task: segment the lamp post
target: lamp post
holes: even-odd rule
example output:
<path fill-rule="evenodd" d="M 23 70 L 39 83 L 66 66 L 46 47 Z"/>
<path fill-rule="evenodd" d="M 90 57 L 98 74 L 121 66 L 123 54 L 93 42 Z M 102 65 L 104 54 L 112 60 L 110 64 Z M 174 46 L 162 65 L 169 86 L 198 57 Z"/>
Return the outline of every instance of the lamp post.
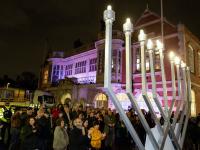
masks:
<path fill-rule="evenodd" d="M 8 88 L 10 84 L 11 83 L 7 83 L 6 87 L 8 90 Z"/>

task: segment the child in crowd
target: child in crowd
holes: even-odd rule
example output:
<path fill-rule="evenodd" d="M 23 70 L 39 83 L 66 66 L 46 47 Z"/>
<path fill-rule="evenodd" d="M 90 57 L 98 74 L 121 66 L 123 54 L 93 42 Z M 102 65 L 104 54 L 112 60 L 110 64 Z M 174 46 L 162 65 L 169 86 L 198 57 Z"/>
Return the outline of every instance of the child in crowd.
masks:
<path fill-rule="evenodd" d="M 91 143 L 90 143 L 92 148 L 95 150 L 99 150 L 101 147 L 101 141 L 105 138 L 106 134 L 105 133 L 101 133 L 101 131 L 99 129 L 99 123 L 100 122 L 96 121 L 93 123 L 93 127 L 89 129 L 91 130 L 89 131 L 91 139 Z"/>

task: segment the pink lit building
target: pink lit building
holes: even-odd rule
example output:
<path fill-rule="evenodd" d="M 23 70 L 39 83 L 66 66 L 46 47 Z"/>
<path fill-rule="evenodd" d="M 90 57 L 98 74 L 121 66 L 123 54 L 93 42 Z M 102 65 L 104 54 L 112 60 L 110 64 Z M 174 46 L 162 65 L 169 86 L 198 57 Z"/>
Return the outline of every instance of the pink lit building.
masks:
<path fill-rule="evenodd" d="M 98 38 L 95 42 L 73 50 L 75 52 L 70 55 L 66 55 L 65 52 L 59 51 L 50 52 L 48 57 L 41 70 L 39 88 L 51 92 L 55 95 L 57 102 L 65 103 L 65 101 L 69 100 L 74 103 L 78 101 L 84 102 L 84 104 L 92 105 L 96 107 L 109 107 L 113 108 L 112 102 L 103 90 L 104 66 L 104 33 L 99 33 Z M 165 47 L 164 56 L 168 95 L 168 104 L 171 105 L 172 95 L 172 88 L 170 65 L 168 54 L 172 49 L 191 68 L 192 92 L 192 115 L 195 115 L 200 112 L 200 102 L 198 101 L 200 98 L 200 43 L 197 37 L 196 37 L 182 24 L 175 25 L 164 19 L 164 39 Z M 132 47 L 133 60 L 132 64 L 133 74 L 133 92 L 140 107 L 146 109 L 146 106 L 141 94 L 141 84 L 140 61 L 140 46 L 137 37 L 139 29 L 143 29 L 147 34 L 147 38 L 151 38 L 154 40 L 161 38 L 161 20 L 159 16 L 150 10 L 146 9 L 139 19 L 135 22 L 134 27 L 135 30 L 133 34 Z M 125 57 L 124 36 L 122 32 L 114 30 L 112 44 L 113 51 L 112 66 L 112 82 L 113 88 L 125 110 L 131 105 L 125 94 Z M 161 74 L 160 67 L 159 56 L 155 51 L 154 57 L 156 72 L 157 90 L 157 94 L 160 101 L 163 105 L 163 91 L 161 81 Z M 151 79 L 149 71 L 149 60 L 147 56 L 146 62 L 148 91 L 149 97 L 152 97 L 151 92 Z M 153 104 L 154 105 L 153 99 L 150 98 Z M 156 106 L 154 111 L 157 111 Z"/>

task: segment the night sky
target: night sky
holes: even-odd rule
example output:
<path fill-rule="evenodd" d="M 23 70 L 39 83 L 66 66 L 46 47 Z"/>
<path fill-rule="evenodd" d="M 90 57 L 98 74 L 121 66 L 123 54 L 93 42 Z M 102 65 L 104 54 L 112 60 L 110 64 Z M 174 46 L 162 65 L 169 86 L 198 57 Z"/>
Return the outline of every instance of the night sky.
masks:
<path fill-rule="evenodd" d="M 33 72 L 39 77 L 39 68 L 43 61 L 47 48 L 51 48 L 55 50 L 62 50 L 71 51 L 74 41 L 80 38 L 83 43 L 88 43 L 96 39 L 97 34 L 100 30 L 100 21 L 102 18 L 103 10 L 106 8 L 107 4 L 112 4 L 113 9 L 116 11 L 116 19 L 114 28 L 122 30 L 122 25 L 124 22 L 126 17 L 130 17 L 133 21 L 137 19 L 145 9 L 148 1 L 149 9 L 160 14 L 160 0 L 104 0 L 1 0 L 0 7 L 0 76 L 6 74 L 14 78 L 23 71 L 29 71 Z M 163 0 L 164 4 L 164 16 L 173 23 L 184 23 L 196 36 L 200 38 L 200 11 L 199 6 L 200 2 L 197 0 Z M 47 38 L 49 43 L 45 42 Z"/>

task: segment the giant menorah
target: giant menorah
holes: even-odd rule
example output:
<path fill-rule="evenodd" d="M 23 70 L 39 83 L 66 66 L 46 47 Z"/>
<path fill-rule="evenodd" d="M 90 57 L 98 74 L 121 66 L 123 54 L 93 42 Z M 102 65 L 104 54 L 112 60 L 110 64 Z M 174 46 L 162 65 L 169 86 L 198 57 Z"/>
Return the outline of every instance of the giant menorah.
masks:
<path fill-rule="evenodd" d="M 140 43 L 141 51 L 141 68 L 142 90 L 142 96 L 156 124 L 155 128 L 151 129 L 148 124 L 133 94 L 132 87 L 132 65 L 131 42 L 131 35 L 133 31 L 133 26 L 129 18 L 123 26 L 125 37 L 126 63 L 126 93 L 144 128 L 146 132 L 147 136 L 145 145 L 143 145 L 135 129 L 132 125 L 126 114 L 123 109 L 117 97 L 112 89 L 111 79 L 112 43 L 112 24 L 115 20 L 115 13 L 109 5 L 104 12 L 104 19 L 106 27 L 105 36 L 105 53 L 104 88 L 107 94 L 112 101 L 116 109 L 119 113 L 131 136 L 140 150 L 161 150 L 159 149 L 171 150 L 176 149 L 181 150 L 183 147 L 187 125 L 190 114 L 191 92 L 190 72 L 189 68 L 179 58 L 174 56 L 173 53 L 170 54 L 172 87 L 172 101 L 171 106 L 168 106 L 168 100 L 166 80 L 164 66 L 163 44 L 157 39 L 155 47 L 152 40 L 147 40 L 144 31 L 140 29 L 140 33 L 138 39 Z M 164 106 L 164 110 L 158 98 L 156 92 L 156 83 L 154 63 L 154 57 L 153 53 L 154 51 L 158 52 L 160 57 L 160 63 L 162 79 L 163 92 Z M 153 99 L 160 113 L 164 119 L 164 126 L 161 125 L 159 119 L 155 113 L 152 104 L 147 94 L 146 67 L 146 57 L 148 53 L 150 64 L 150 69 Z M 173 122 L 171 124 L 170 119 L 176 102 L 176 110 L 174 114 Z M 178 91 L 178 97 L 176 92 L 176 88 Z M 176 87 L 176 82 L 178 83 Z"/>

